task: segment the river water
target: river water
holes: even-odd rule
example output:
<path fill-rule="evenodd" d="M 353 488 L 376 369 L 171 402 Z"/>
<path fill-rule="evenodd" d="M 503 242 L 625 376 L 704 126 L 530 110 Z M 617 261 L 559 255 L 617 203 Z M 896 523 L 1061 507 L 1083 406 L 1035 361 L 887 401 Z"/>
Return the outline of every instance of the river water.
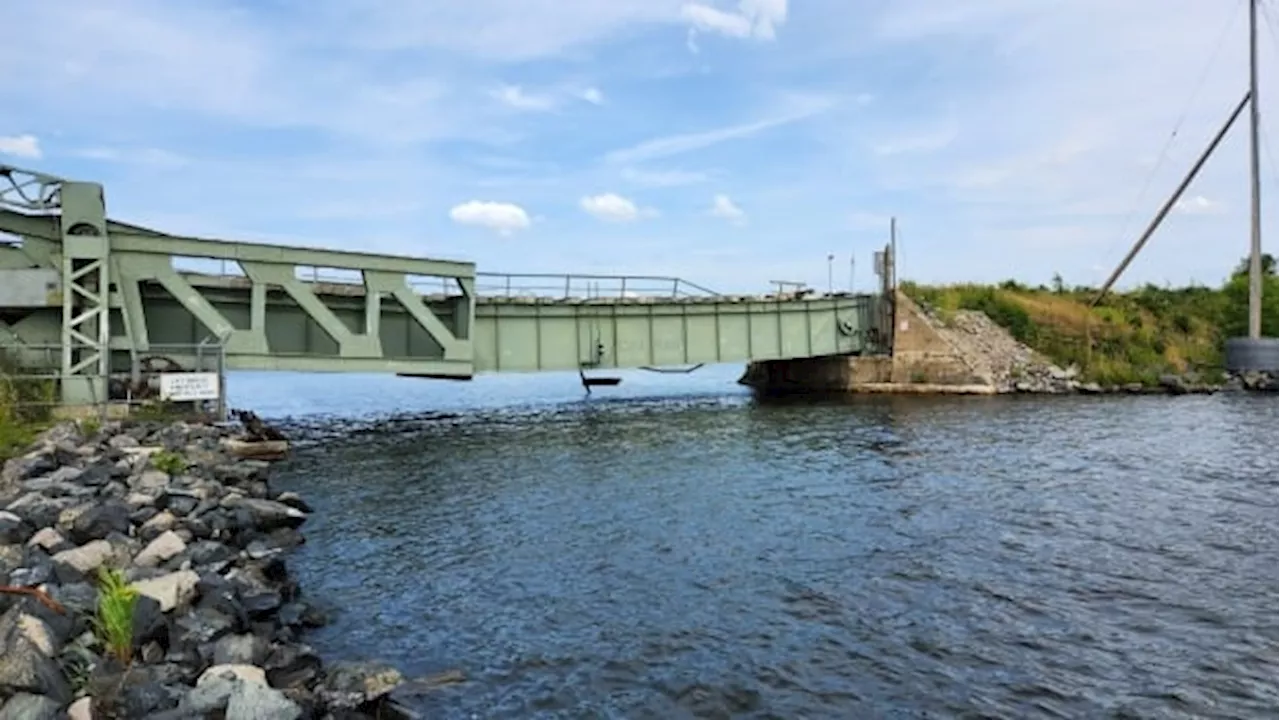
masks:
<path fill-rule="evenodd" d="M 332 608 L 333 623 L 310 637 L 326 657 L 381 657 L 414 676 L 458 668 L 469 681 L 418 697 L 419 709 L 431 718 L 616 718 L 1275 717 L 1277 713 L 1277 544 L 1278 408 L 1276 396 L 977 398 L 870 398 L 766 402 L 732 383 L 741 368 L 714 368 L 688 376 L 627 375 L 623 385 L 584 396 L 575 376 L 502 376 L 464 384 L 383 377 L 243 375 L 231 379 L 233 401 L 288 423 L 305 444 L 276 473 L 278 487 L 302 491 L 317 509 L 293 565 L 307 594 Z"/>

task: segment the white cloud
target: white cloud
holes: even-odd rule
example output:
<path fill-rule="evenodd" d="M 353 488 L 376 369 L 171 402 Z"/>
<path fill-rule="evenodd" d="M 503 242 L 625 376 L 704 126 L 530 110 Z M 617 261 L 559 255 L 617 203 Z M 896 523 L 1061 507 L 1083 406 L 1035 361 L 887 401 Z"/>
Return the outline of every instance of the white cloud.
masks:
<path fill-rule="evenodd" d="M 1224 204 L 1201 195 L 1194 196 L 1181 198 L 1174 204 L 1174 209 L 1183 214 L 1192 215 L 1221 215 L 1225 210 Z"/>
<path fill-rule="evenodd" d="M 712 206 L 709 212 L 712 216 L 724 219 L 734 224 L 742 224 L 745 220 L 745 214 L 743 210 L 733 202 L 731 198 L 724 194 L 716 194 L 713 199 Z"/>
<path fill-rule="evenodd" d="M 510 107 L 520 110 L 531 111 L 545 111 L 553 109 L 557 103 L 552 96 L 543 94 L 532 94 L 528 93 L 518 86 L 510 85 L 505 85 L 493 91 L 491 96 Z"/>
<path fill-rule="evenodd" d="M 756 122 L 730 126 L 702 132 L 674 135 L 650 139 L 628 148 L 612 151 L 606 155 L 606 160 L 615 163 L 631 163 L 660 158 L 700 149 L 730 140 L 749 137 L 762 131 L 792 121 L 789 119 L 772 119 Z"/>
<path fill-rule="evenodd" d="M 473 200 L 453 207 L 449 213 L 450 219 L 459 224 L 481 226 L 497 231 L 500 235 L 508 235 L 517 230 L 527 229 L 531 223 L 529 216 L 523 208 L 516 204 L 499 202 Z"/>
<path fill-rule="evenodd" d="M 797 122 L 827 110 L 834 104 L 829 98 L 797 98 L 792 101 L 793 107 L 772 117 L 753 122 L 723 127 L 707 131 L 673 135 L 650 139 L 630 147 L 612 151 L 605 155 L 606 161 L 616 163 L 635 163 L 689 152 L 731 140 L 747 138 L 767 130 Z"/>
<path fill-rule="evenodd" d="M 686 5 L 682 9 L 682 14 L 692 25 L 695 30 L 712 31 L 728 36 L 742 38 L 748 37 L 751 33 L 751 25 L 748 19 L 738 14 L 719 10 L 702 4 L 691 3 Z"/>
<path fill-rule="evenodd" d="M 580 206 L 584 211 L 601 220 L 609 222 L 632 222 L 643 216 L 654 216 L 657 212 L 650 208 L 641 209 L 632 200 L 613 193 L 604 193 L 593 196 L 586 196 L 580 199 Z"/>
<path fill-rule="evenodd" d="M 24 159 L 38 159 L 42 157 L 42 152 L 38 138 L 30 134 L 10 136 L 0 136 L 0 154 L 5 154 Z"/>
<path fill-rule="evenodd" d="M 687 3 L 681 9 L 681 14 L 695 30 L 718 33 L 732 38 L 753 38 L 771 40 L 776 37 L 776 29 L 787 21 L 787 0 L 740 0 L 737 12 L 726 11 L 701 3 Z"/>
<path fill-rule="evenodd" d="M 520 111 L 543 112 L 554 110 L 562 106 L 567 100 L 576 99 L 594 105 L 603 105 L 605 101 L 604 93 L 595 86 L 578 87 L 567 84 L 562 84 L 558 86 L 540 91 L 532 91 L 518 85 L 503 85 L 491 91 L 489 96 L 506 106 Z"/>

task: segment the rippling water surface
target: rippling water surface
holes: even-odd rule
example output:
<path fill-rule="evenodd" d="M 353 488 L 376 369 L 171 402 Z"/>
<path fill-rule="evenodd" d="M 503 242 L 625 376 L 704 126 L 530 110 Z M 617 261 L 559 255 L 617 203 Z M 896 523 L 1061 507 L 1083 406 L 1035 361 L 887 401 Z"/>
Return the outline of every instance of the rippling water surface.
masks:
<path fill-rule="evenodd" d="M 313 443 L 277 472 L 278 485 L 303 492 L 318 510 L 294 565 L 307 592 L 335 608 L 334 623 L 311 638 L 329 656 L 384 657 L 414 676 L 458 667 L 470 680 L 418 699 L 428 717 L 762 717 L 801 718 L 993 717 L 1275 717 L 1277 712 L 1277 399 L 1273 396 L 1062 398 L 862 398 L 840 401 L 764 402 L 731 384 L 737 368 L 704 377 L 659 378 L 583 396 L 573 377 L 504 378 L 465 385 L 393 379 L 245 377 L 232 380 L 236 400 L 272 416 L 404 412 L 396 421 L 376 426 L 310 420 Z"/>

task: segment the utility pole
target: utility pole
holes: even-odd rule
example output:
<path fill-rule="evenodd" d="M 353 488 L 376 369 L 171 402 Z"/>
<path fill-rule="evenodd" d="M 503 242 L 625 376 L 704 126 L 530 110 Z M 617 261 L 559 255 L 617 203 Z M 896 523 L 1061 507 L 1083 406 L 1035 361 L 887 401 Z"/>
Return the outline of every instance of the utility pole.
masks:
<path fill-rule="evenodd" d="M 890 261 L 889 266 L 891 270 L 889 282 L 891 289 L 896 289 L 897 266 L 896 262 L 897 236 L 897 229 L 896 216 L 890 218 L 890 231 L 889 254 Z"/>
<path fill-rule="evenodd" d="M 827 257 L 828 268 L 828 274 L 829 296 L 834 294 L 833 268 L 834 254 L 829 253 Z"/>
<path fill-rule="evenodd" d="M 1248 0 L 1250 41 L 1249 46 L 1250 143 L 1251 199 L 1251 232 L 1249 277 L 1248 337 L 1253 340 L 1261 339 L 1261 305 L 1262 283 L 1260 217 L 1259 119 L 1258 96 L 1257 29 L 1257 0 Z"/>

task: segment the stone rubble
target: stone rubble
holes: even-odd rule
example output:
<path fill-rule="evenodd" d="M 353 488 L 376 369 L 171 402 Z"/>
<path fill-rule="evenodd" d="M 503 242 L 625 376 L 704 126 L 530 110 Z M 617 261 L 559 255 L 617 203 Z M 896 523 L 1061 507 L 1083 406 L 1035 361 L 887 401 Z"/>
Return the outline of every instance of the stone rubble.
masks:
<path fill-rule="evenodd" d="M 287 552 L 305 541 L 299 530 L 311 510 L 295 493 L 273 493 L 267 480 L 268 461 L 239 458 L 229 450 L 232 428 L 182 423 L 110 423 L 88 437 L 76 423 L 64 422 L 45 432 L 25 455 L 7 461 L 0 473 L 0 584 L 8 586 L 0 598 L 0 718 L 39 720 L 58 718 L 212 718 L 272 720 L 311 718 L 414 717 L 390 695 L 404 680 L 395 669 L 376 662 L 324 663 L 303 640 L 304 631 L 325 624 L 324 612 L 304 598 L 284 563 Z M 125 666 L 107 653 L 93 631 L 98 599 L 97 574 L 102 567 L 117 568 L 139 593 L 133 615 L 133 659 Z"/>
<path fill-rule="evenodd" d="M 946 323 L 922 304 L 921 310 L 935 331 L 952 345 L 970 366 L 976 376 L 982 378 L 1000 393 L 1049 394 L 1092 394 L 1115 393 L 1142 394 L 1204 394 L 1226 390 L 1277 391 L 1277 377 L 1264 373 L 1247 373 L 1241 376 L 1227 378 L 1224 384 L 1207 382 L 1194 372 L 1178 375 L 1169 374 L 1161 376 L 1156 387 L 1137 384 L 1104 387 L 1096 383 L 1080 381 L 1077 367 L 1062 368 L 1015 338 L 981 311 L 959 310 Z"/>

